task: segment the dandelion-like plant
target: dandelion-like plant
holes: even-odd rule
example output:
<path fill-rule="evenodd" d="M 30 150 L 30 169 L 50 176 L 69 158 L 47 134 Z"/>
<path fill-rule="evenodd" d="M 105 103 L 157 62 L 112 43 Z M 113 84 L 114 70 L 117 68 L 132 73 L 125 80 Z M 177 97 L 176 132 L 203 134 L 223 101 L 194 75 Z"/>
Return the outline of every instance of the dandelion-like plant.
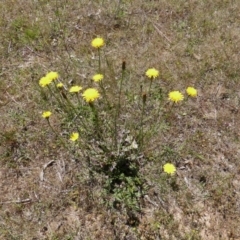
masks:
<path fill-rule="evenodd" d="M 50 72 L 46 74 L 46 77 L 50 79 L 51 82 L 59 78 L 59 74 L 56 72 Z"/>
<path fill-rule="evenodd" d="M 131 196 L 135 194 L 134 198 L 137 202 L 141 193 L 131 189 L 140 189 L 145 180 L 139 174 L 140 166 L 135 160 L 146 152 L 145 146 L 148 142 L 148 138 L 155 134 L 155 129 L 148 125 L 148 123 L 152 124 L 152 119 L 158 119 L 162 101 L 158 105 L 159 98 L 151 99 L 151 88 L 153 81 L 157 80 L 160 74 L 156 68 L 150 68 L 143 72 L 149 86 L 149 91 L 146 91 L 143 83 L 140 87 L 140 94 L 136 90 L 136 86 L 127 82 L 131 77 L 130 71 L 126 71 L 126 60 L 122 61 L 122 72 L 116 76 L 102 75 L 117 72 L 119 71 L 107 71 L 108 63 L 108 59 L 101 70 L 101 60 L 101 52 L 105 43 L 103 38 L 98 37 L 90 41 L 96 55 L 95 66 L 99 69 L 94 69 L 95 73 L 91 78 L 94 80 L 87 84 L 91 87 L 83 87 L 78 85 L 72 86 L 67 90 L 64 80 L 60 82 L 58 72 L 49 72 L 44 77 L 39 80 L 39 85 L 46 88 L 50 93 L 48 100 L 54 98 L 54 103 L 58 103 L 56 114 L 59 114 L 53 118 L 57 120 L 59 116 L 64 120 L 63 125 L 59 123 L 57 128 L 51 126 L 52 120 L 50 117 L 53 114 L 49 111 L 42 112 L 42 116 L 55 134 L 62 142 L 64 146 L 72 148 L 77 147 L 81 144 L 87 147 L 87 149 L 82 148 L 81 154 L 88 156 L 85 158 L 89 163 L 89 174 L 91 174 L 97 169 L 108 176 L 109 182 L 118 181 L 125 186 L 123 191 L 121 188 L 118 192 L 125 198 L 125 189 L 129 189 Z M 182 102 L 184 98 L 182 93 L 178 91 L 170 91 L 167 98 L 174 103 Z M 176 167 L 171 163 L 167 163 L 163 165 L 164 176 L 176 174 Z M 73 128 L 77 132 L 70 132 L 66 139 L 64 135 L 60 134 L 58 130 L 62 125 L 65 132 L 66 126 Z M 185 92 L 192 97 L 197 97 L 197 90 L 192 87 L 188 87 Z M 119 184 L 111 184 L 111 192 L 115 192 L 115 185 L 119 188 Z M 111 79 L 117 79 L 113 84 L 108 84 L 106 80 Z M 94 168 L 91 162 L 92 157 L 91 155 L 96 153 L 94 160 Z M 97 105 L 95 102 L 101 97 L 101 101 Z M 114 86 L 112 93 L 108 89 Z M 131 173 L 127 176 L 125 176 L 126 171 Z M 148 157 L 141 158 L 143 162 Z M 97 88 L 92 87 L 91 84 L 97 86 Z M 133 118 L 127 116 L 133 114 Z M 70 142 L 78 143 L 70 145 Z M 76 150 L 72 154 L 78 154 Z M 172 181 L 176 178 L 168 178 Z M 156 112 L 154 106 L 158 107 Z M 133 130 L 130 128 L 135 124 Z M 46 89 L 41 89 L 44 93 Z M 128 112 L 130 108 L 133 112 Z M 160 124 L 157 120 L 155 124 Z M 89 144 L 90 140 L 93 144 Z"/>
<path fill-rule="evenodd" d="M 42 113 L 42 117 L 46 119 L 49 126 L 52 130 L 55 134 L 55 131 L 52 127 L 50 123 L 49 119 L 52 114 L 52 112 L 50 111 L 45 111 Z"/>
<path fill-rule="evenodd" d="M 57 88 L 63 88 L 64 84 L 63 86 L 63 83 L 58 83 L 57 86 Z"/>
<path fill-rule="evenodd" d="M 72 86 L 69 91 L 71 93 L 77 93 L 82 90 L 82 87 L 80 86 L 75 85 L 77 86 Z"/>
<path fill-rule="evenodd" d="M 42 113 L 42 117 L 46 119 L 47 119 L 53 114 L 49 111 L 45 111 Z"/>
<path fill-rule="evenodd" d="M 100 37 L 96 37 L 98 38 L 93 39 L 91 43 L 92 47 L 96 48 L 100 48 L 104 46 L 105 42 L 104 44 L 104 39 Z"/>
<path fill-rule="evenodd" d="M 183 100 L 184 98 L 183 94 L 181 92 L 177 91 L 171 91 L 168 96 L 169 96 L 169 100 L 174 101 L 172 102 L 177 103 Z"/>
<path fill-rule="evenodd" d="M 50 72 L 48 73 L 43 77 L 39 80 L 39 85 L 44 88 L 45 87 L 47 87 L 51 94 L 51 96 L 53 96 L 58 102 L 61 107 L 65 107 L 63 102 L 62 102 L 60 97 L 56 94 L 50 86 L 51 83 L 59 78 L 59 74 L 56 72 Z M 62 82 L 57 84 L 54 82 L 55 87 L 60 88 L 64 87 L 63 86 Z"/>
<path fill-rule="evenodd" d="M 73 132 L 70 136 L 70 140 L 74 142 L 74 141 L 78 140 L 79 136 L 79 133 L 75 132 Z"/>
<path fill-rule="evenodd" d="M 197 95 L 197 90 L 193 87 L 188 87 L 186 90 L 187 94 L 192 97 L 196 97 Z"/>
<path fill-rule="evenodd" d="M 70 93 L 75 93 L 77 97 L 79 104 L 81 104 L 78 93 L 82 90 L 82 87 L 77 85 L 76 86 L 72 86 L 69 90 Z M 72 108 L 76 113 L 76 110 L 73 105 L 71 101 L 68 99 L 67 100 L 68 103 Z"/>
<path fill-rule="evenodd" d="M 94 82 L 98 82 L 102 81 L 104 77 L 103 74 L 95 74 L 92 78 L 92 79 Z"/>
<path fill-rule="evenodd" d="M 154 79 L 158 77 L 159 75 L 159 71 L 158 70 L 154 68 L 151 68 L 146 71 L 146 76 L 151 79 Z"/>
<path fill-rule="evenodd" d="M 42 77 L 39 81 L 39 85 L 42 87 L 46 87 L 47 86 L 51 83 L 51 79 L 50 79 L 46 77 Z"/>
<path fill-rule="evenodd" d="M 39 85 L 42 87 L 48 86 L 52 81 L 58 79 L 59 77 L 58 73 L 56 72 L 50 72 L 48 73 L 43 77 L 39 80 Z"/>
<path fill-rule="evenodd" d="M 159 71 L 158 70 L 154 68 L 151 68 L 147 70 L 146 73 L 145 73 L 148 78 L 150 78 L 149 93 L 150 93 L 151 88 L 153 79 L 157 78 L 159 75 Z"/>
<path fill-rule="evenodd" d="M 89 102 L 93 102 L 100 97 L 100 95 L 97 89 L 93 88 L 89 88 L 85 90 L 82 95 L 85 101 L 89 103 Z"/>
<path fill-rule="evenodd" d="M 94 101 L 100 97 L 100 95 L 97 89 L 93 88 L 89 88 L 85 90 L 82 95 L 83 99 L 88 103 L 92 111 L 93 115 L 93 121 L 95 129 L 96 135 L 99 138 L 101 138 L 101 132 L 99 124 L 99 121 L 98 112 L 94 105 Z"/>
<path fill-rule="evenodd" d="M 100 48 L 101 48 L 103 47 L 105 43 L 104 44 L 104 39 L 100 37 L 96 37 L 98 38 L 93 39 L 91 43 L 92 47 L 97 48 L 98 50 L 98 55 L 99 59 L 98 64 L 98 72 L 101 72 L 101 59 Z"/>
<path fill-rule="evenodd" d="M 109 104 L 108 98 L 106 93 L 105 88 L 102 81 L 104 79 L 104 75 L 102 74 L 95 74 L 94 76 L 93 74 L 92 80 L 95 82 L 99 83 L 99 86 L 101 89 L 103 96 L 104 100 L 107 102 L 108 106 Z"/>
<path fill-rule="evenodd" d="M 176 167 L 172 164 L 170 163 L 166 163 L 165 165 L 164 163 L 163 169 L 165 173 L 172 175 L 174 175 L 176 171 Z"/>
<path fill-rule="evenodd" d="M 52 131 L 58 138 L 64 146 L 66 146 L 64 141 L 55 130 L 50 123 L 49 119 L 52 114 L 52 112 L 50 111 L 45 111 L 42 113 L 42 117 L 46 119 L 49 126 Z"/>

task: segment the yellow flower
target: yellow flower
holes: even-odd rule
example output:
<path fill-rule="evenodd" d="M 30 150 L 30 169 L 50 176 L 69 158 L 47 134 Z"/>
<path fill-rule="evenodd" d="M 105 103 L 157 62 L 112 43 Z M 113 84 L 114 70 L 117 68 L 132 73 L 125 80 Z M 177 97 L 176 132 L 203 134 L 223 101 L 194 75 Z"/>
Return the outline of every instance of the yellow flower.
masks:
<path fill-rule="evenodd" d="M 72 141 L 76 141 L 79 137 L 79 133 L 75 132 L 73 132 L 70 136 L 70 140 Z"/>
<path fill-rule="evenodd" d="M 49 111 L 46 111 L 42 113 L 42 117 L 47 119 L 53 114 Z"/>
<path fill-rule="evenodd" d="M 39 81 L 39 85 L 42 87 L 44 87 L 50 84 L 51 82 L 51 80 L 50 79 L 46 77 L 42 77 Z"/>
<path fill-rule="evenodd" d="M 94 39 L 93 39 L 91 43 L 92 47 L 97 48 L 102 48 L 100 47 L 104 46 L 104 42 L 103 38 L 98 37 Z"/>
<path fill-rule="evenodd" d="M 186 90 L 187 94 L 192 97 L 196 97 L 197 95 L 197 90 L 196 89 L 192 87 L 188 87 Z"/>
<path fill-rule="evenodd" d="M 50 79 L 50 81 L 52 81 L 58 79 L 59 76 L 57 72 L 50 72 L 46 74 L 46 77 Z"/>
<path fill-rule="evenodd" d="M 85 101 L 88 102 L 92 102 L 96 100 L 96 99 L 100 97 L 100 95 L 97 89 L 93 88 L 88 88 L 87 91 L 86 89 L 82 95 Z"/>
<path fill-rule="evenodd" d="M 63 86 L 63 84 L 62 83 L 58 83 L 57 86 L 57 88 L 62 88 Z"/>
<path fill-rule="evenodd" d="M 169 163 L 166 163 L 163 167 L 164 172 L 168 174 L 172 175 L 176 172 L 176 168 L 173 164 Z"/>
<path fill-rule="evenodd" d="M 101 74 L 95 74 L 92 78 L 92 80 L 96 81 L 94 82 L 99 82 L 99 81 L 103 80 L 104 76 Z"/>
<path fill-rule="evenodd" d="M 50 72 L 48 73 L 47 73 L 45 77 L 42 77 L 39 81 L 39 85 L 42 87 L 44 87 L 48 85 L 54 80 L 55 80 L 59 77 L 57 72 Z"/>
<path fill-rule="evenodd" d="M 80 86 L 72 86 L 69 91 L 71 93 L 78 93 L 81 89 L 82 91 L 82 87 Z"/>
<path fill-rule="evenodd" d="M 159 76 L 159 71 L 154 68 L 151 68 L 146 71 L 146 76 L 152 79 L 153 78 L 154 79 Z"/>
<path fill-rule="evenodd" d="M 183 94 L 178 91 L 173 91 L 171 92 L 170 92 L 168 96 L 169 96 L 169 100 L 170 100 L 176 103 L 183 100 L 184 98 Z"/>

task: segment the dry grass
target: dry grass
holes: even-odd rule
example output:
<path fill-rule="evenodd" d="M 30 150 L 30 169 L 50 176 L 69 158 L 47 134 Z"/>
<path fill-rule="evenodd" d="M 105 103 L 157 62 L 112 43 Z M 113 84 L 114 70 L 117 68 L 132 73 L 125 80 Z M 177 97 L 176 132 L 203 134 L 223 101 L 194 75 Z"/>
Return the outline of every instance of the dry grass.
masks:
<path fill-rule="evenodd" d="M 11 0 L 0 2 L 0 43 L 1 68 L 0 79 L 0 112 L 1 116 L 0 153 L 0 186 L 1 192 L 0 239 L 69 239 L 127 239 L 192 239 L 240 239 L 239 217 L 240 209 L 239 117 L 239 80 L 240 2 L 232 0 L 198 1 L 169 0 L 157 1 L 124 0 L 80 1 Z M 112 194 L 107 194 L 102 190 L 106 178 L 97 172 L 90 178 L 86 159 L 79 157 L 64 148 L 41 117 L 41 112 L 47 108 L 56 110 L 53 102 L 44 100 L 37 82 L 47 72 L 54 70 L 59 72 L 62 81 L 68 85 L 73 84 L 90 85 L 89 80 L 97 68 L 97 52 L 89 46 L 91 41 L 98 34 L 106 40 L 104 56 L 108 63 L 103 66 L 104 73 L 110 77 L 106 80 L 107 87 L 114 87 L 115 77 L 120 75 L 122 60 L 127 62 L 127 71 L 128 103 L 124 105 L 123 124 L 131 133 L 135 132 L 139 114 L 135 100 L 139 100 L 140 84 L 146 90 L 148 86 L 144 73 L 150 66 L 160 70 L 160 79 L 154 82 L 152 96 L 147 101 L 145 124 L 147 141 L 142 151 L 145 161 L 139 171 L 147 186 L 147 190 L 139 203 L 141 211 L 133 211 L 123 207 L 114 206 Z M 185 91 L 186 86 L 195 86 L 199 92 L 198 99 L 191 99 L 174 107 L 169 112 L 170 104 L 166 102 L 168 92 L 174 90 Z M 177 167 L 177 175 L 172 179 L 166 179 L 161 167 L 167 162 L 173 162 Z M 54 127 L 60 131 L 60 119 L 54 116 L 51 120 Z M 109 93 L 113 102 L 115 91 Z M 156 114 L 160 106 L 160 115 Z"/>

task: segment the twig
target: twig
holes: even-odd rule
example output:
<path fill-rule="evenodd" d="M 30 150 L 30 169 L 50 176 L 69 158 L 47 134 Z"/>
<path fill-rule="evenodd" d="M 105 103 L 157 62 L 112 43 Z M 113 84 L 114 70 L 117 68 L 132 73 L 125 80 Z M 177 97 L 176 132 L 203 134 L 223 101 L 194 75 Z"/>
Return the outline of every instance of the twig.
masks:
<path fill-rule="evenodd" d="M 156 24 L 147 17 L 145 13 L 145 18 L 150 22 L 151 22 L 153 26 L 159 34 L 160 35 L 165 38 L 168 42 L 169 43 L 171 44 L 172 43 L 170 39 L 156 26 L 158 24 Z"/>
<path fill-rule="evenodd" d="M 145 195 L 144 198 L 146 200 L 150 203 L 156 207 L 159 207 L 159 205 L 155 202 L 150 199 L 148 195 Z"/>
<path fill-rule="evenodd" d="M 51 160 L 51 161 L 45 164 L 44 164 L 43 168 L 40 173 L 40 180 L 43 181 L 44 181 L 44 172 L 47 167 L 52 165 L 55 161 L 56 160 Z"/>
<path fill-rule="evenodd" d="M 27 203 L 32 201 L 32 199 L 28 198 L 26 199 L 25 199 L 13 201 L 0 202 L 0 204 L 4 204 L 17 203 L 18 204 L 23 203 Z"/>
<path fill-rule="evenodd" d="M 153 26 L 161 36 L 163 36 L 171 45 L 171 43 L 170 39 L 158 28 L 152 21 Z"/>

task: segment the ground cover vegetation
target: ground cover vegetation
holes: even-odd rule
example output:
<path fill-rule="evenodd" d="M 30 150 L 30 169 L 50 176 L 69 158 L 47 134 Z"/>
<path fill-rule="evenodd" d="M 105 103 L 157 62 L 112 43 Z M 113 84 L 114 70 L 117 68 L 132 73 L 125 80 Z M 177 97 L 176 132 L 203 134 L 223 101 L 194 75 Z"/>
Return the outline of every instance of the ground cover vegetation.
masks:
<path fill-rule="evenodd" d="M 146 239 L 239 239 L 240 190 L 239 111 L 239 74 L 240 2 L 232 0 L 201 1 L 165 1 L 113 0 L 92 1 L 82 0 L 76 1 L 13 0 L 0 2 L 0 54 L 1 58 L 0 87 L 0 182 L 1 193 L 0 204 L 0 239 L 93 239 Z"/>

